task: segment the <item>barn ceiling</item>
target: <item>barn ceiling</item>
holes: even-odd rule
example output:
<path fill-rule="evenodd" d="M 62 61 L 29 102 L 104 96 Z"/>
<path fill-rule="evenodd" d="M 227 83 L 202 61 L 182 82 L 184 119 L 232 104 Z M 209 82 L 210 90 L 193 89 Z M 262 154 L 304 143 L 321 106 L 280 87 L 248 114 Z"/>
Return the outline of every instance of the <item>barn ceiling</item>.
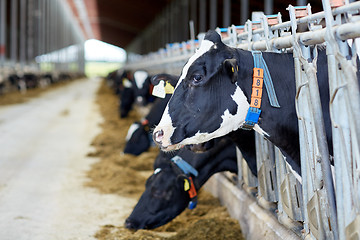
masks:
<path fill-rule="evenodd" d="M 79 21 L 85 33 L 86 38 L 94 38 L 126 49 L 133 41 L 143 33 L 163 10 L 173 1 L 183 1 L 181 0 L 67 0 L 73 8 L 80 1 L 85 6 L 89 28 L 91 25 L 91 32 L 86 31 L 86 22 L 85 25 L 83 19 L 79 13 L 75 11 L 75 16 L 81 18 Z M 286 21 L 288 15 L 286 8 L 289 4 L 296 5 L 300 0 L 296 1 L 292 0 L 273 0 L 274 4 L 274 13 L 281 12 Z M 240 0 L 231 0 L 231 24 L 240 25 Z M 264 0 L 257 0 L 255 1 L 249 1 L 249 12 L 256 11 L 263 11 L 264 7 Z M 314 12 L 321 11 L 321 0 L 309 1 Z M 220 22 L 222 18 L 222 8 L 224 0 L 217 0 L 218 10 L 218 21 Z M 190 2 L 196 1 L 199 6 L 199 0 L 186 0 Z M 205 0 L 207 3 L 211 0 Z"/>
<path fill-rule="evenodd" d="M 142 32 L 166 6 L 171 0 L 102 0 L 68 0 L 69 3 L 85 34 L 86 38 L 94 38 L 120 47 L 124 48 Z M 91 34 L 86 29 L 86 20 L 84 23 L 84 18 L 81 18 L 81 13 L 79 13 L 78 2 L 82 2 L 85 7 L 87 16 L 87 20 L 91 27 Z"/>

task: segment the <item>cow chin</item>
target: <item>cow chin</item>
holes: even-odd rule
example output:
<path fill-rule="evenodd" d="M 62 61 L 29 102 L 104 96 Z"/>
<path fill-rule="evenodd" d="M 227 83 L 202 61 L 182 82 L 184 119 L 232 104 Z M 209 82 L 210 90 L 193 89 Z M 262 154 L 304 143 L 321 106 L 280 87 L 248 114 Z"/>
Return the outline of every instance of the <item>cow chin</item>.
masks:
<path fill-rule="evenodd" d="M 165 152 L 169 152 L 173 151 L 178 150 L 184 147 L 184 145 L 180 144 L 174 144 L 172 145 L 164 146 L 160 146 L 161 150 Z"/>

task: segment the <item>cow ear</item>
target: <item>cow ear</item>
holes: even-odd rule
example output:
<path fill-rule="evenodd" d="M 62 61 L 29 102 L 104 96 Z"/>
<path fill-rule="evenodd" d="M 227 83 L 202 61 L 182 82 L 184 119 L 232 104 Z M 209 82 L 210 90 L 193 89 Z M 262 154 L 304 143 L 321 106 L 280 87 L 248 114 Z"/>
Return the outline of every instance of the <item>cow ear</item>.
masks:
<path fill-rule="evenodd" d="M 180 77 L 176 75 L 166 74 L 157 74 L 151 78 L 151 82 L 154 86 L 158 85 L 161 80 L 165 82 L 169 82 L 173 87 L 176 86 L 177 82 L 179 78 Z"/>
<path fill-rule="evenodd" d="M 223 67 L 226 73 L 230 76 L 232 84 L 233 83 L 235 83 L 237 81 L 238 77 L 238 67 L 237 60 L 233 58 L 234 59 L 228 59 L 224 60 L 223 65 Z"/>
<path fill-rule="evenodd" d="M 186 192 L 187 191 L 190 189 L 190 181 L 188 177 L 186 175 L 182 174 L 178 176 L 177 177 L 177 183 L 180 188 L 181 189 Z"/>

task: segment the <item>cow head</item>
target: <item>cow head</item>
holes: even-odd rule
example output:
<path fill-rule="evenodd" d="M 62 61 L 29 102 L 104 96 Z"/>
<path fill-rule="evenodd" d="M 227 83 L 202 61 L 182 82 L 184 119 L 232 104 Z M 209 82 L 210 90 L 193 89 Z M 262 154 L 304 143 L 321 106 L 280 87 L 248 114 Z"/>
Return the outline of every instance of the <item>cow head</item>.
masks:
<path fill-rule="evenodd" d="M 221 40 L 219 34 L 214 31 L 209 31 L 202 42 L 200 47 L 184 66 L 180 77 L 175 89 L 174 93 L 167 106 L 158 125 L 154 130 L 153 136 L 154 140 L 164 151 L 168 151 L 180 148 L 184 145 L 201 143 L 217 137 L 225 135 L 230 132 L 239 128 L 244 122 L 249 106 L 248 100 L 239 84 L 240 79 L 252 76 L 241 68 L 242 62 L 236 49 L 226 46 Z"/>
<path fill-rule="evenodd" d="M 147 181 L 145 190 L 130 216 L 126 219 L 125 226 L 131 229 L 152 229 L 168 223 L 183 211 L 188 205 L 190 198 L 188 193 L 184 189 L 184 180 L 186 177 L 168 158 L 167 161 L 162 164 L 162 168 L 157 168 Z"/>
<path fill-rule="evenodd" d="M 136 122 L 131 125 L 128 131 L 126 138 L 126 144 L 124 149 L 124 153 L 136 155 L 137 156 L 144 152 L 148 150 L 151 145 L 152 141 L 151 137 L 149 135 L 150 127 L 149 127 L 147 119 L 145 119 L 140 122 Z"/>
<path fill-rule="evenodd" d="M 147 72 L 142 70 L 139 70 L 134 73 L 134 93 L 136 97 L 136 103 L 140 106 L 144 106 L 148 103 L 150 96 L 151 98 L 150 90 L 151 84 L 150 80 L 151 78 Z"/>

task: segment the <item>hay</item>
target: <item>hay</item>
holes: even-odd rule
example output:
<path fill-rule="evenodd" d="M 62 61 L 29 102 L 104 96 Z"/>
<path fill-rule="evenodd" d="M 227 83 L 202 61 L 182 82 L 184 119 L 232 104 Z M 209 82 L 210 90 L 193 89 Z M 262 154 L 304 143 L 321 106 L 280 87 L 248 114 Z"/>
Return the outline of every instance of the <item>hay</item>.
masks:
<path fill-rule="evenodd" d="M 106 85 L 104 81 L 97 94 L 97 102 L 105 122 L 101 123 L 102 132 L 92 141 L 95 151 L 87 155 L 99 157 L 101 160 L 93 165 L 91 170 L 87 173 L 90 179 L 85 185 L 97 188 L 101 193 L 112 193 L 124 196 L 131 196 L 138 199 L 145 188 L 145 182 L 150 173 L 153 169 L 153 163 L 159 151 L 157 148 L 151 148 L 149 152 L 144 153 L 137 157 L 130 155 L 121 153 L 125 145 L 125 138 L 128 128 L 135 120 L 139 120 L 141 117 L 132 111 L 127 119 L 119 119 L 117 110 L 118 106 L 118 99 Z M 121 226 L 107 225 L 103 226 L 94 236 L 98 239 L 119 239 L 138 240 L 169 239 L 173 240 L 184 239 L 244 239 L 242 235 L 238 222 L 230 217 L 225 207 L 221 206 L 218 200 L 206 191 L 199 191 L 199 205 L 193 210 L 186 209 L 185 211 L 169 223 L 154 230 L 141 230 L 135 231 L 129 230 Z"/>

